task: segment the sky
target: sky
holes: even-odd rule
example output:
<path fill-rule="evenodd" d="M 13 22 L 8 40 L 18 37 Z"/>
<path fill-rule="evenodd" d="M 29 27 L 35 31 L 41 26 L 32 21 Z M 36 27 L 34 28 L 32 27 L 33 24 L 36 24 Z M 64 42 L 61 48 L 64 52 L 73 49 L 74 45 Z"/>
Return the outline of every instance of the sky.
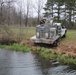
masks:
<path fill-rule="evenodd" d="M 34 17 L 37 17 L 37 8 L 38 0 L 21 0 L 17 0 L 17 7 L 21 5 L 22 5 L 22 12 L 25 13 L 26 13 L 27 10 L 25 9 L 27 9 L 26 4 L 27 6 L 27 1 L 29 2 L 30 8 L 29 12 L 31 12 L 28 14 Z M 43 7 L 45 7 L 46 1 L 48 0 L 40 0 L 40 2 L 41 2 Z M 42 16 L 45 11 L 42 9 L 41 10 L 41 14 Z"/>

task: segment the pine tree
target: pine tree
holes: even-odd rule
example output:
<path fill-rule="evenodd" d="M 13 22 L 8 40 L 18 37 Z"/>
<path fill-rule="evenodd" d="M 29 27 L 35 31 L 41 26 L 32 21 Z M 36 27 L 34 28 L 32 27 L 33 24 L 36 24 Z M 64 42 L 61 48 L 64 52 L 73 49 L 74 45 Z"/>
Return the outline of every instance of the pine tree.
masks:
<path fill-rule="evenodd" d="M 65 22 L 67 25 L 67 22 L 69 26 L 73 25 L 73 24 L 76 20 L 76 16 L 75 18 L 76 14 L 76 0 L 47 0 L 47 2 L 44 9 L 45 11 L 44 16 L 47 16 L 45 17 L 52 15 L 50 16 L 55 17 L 55 19 L 59 22 L 63 20 L 64 20 L 64 24 Z M 60 17 L 62 16 L 65 18 Z M 56 15 L 55 16 L 55 14 L 56 14 Z"/>
<path fill-rule="evenodd" d="M 47 0 L 47 2 L 45 6 L 47 6 L 43 9 L 46 11 L 44 14 L 45 17 L 50 16 L 54 17 L 53 16 L 53 12 L 54 8 L 53 9 L 54 4 L 54 0 Z"/>
<path fill-rule="evenodd" d="M 64 5 L 64 1 L 62 0 L 55 0 L 55 4 L 58 6 L 54 8 L 58 11 L 54 13 L 57 13 L 57 19 L 59 23 L 60 21 L 60 16 L 62 12 L 63 9 L 60 7 Z"/>
<path fill-rule="evenodd" d="M 66 9 L 67 10 L 66 14 L 67 12 L 68 16 L 69 25 L 72 25 L 72 17 L 74 16 L 74 12 L 73 14 L 75 5 L 76 0 L 65 0 L 66 6 L 65 10 Z"/>

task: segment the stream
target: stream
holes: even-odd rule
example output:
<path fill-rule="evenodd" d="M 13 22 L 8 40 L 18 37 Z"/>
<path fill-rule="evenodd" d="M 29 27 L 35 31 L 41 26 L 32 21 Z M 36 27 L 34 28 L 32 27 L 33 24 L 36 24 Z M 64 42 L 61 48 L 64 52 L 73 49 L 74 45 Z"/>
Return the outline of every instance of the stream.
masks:
<path fill-rule="evenodd" d="M 76 70 L 71 69 L 69 66 L 63 65 L 58 64 L 60 65 L 54 65 L 38 56 L 39 55 L 30 52 L 28 53 L 19 52 L 6 50 L 2 49 L 0 49 L 0 75 L 76 75 Z"/>

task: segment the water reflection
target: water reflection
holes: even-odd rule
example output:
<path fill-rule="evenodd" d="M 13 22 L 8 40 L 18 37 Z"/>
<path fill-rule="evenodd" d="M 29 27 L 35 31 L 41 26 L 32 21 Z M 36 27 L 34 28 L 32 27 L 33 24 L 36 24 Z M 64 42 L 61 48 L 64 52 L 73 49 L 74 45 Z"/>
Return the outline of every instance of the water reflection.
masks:
<path fill-rule="evenodd" d="M 67 66 L 61 65 L 55 66 L 57 65 L 53 65 L 49 62 L 43 59 L 37 55 L 35 54 L 30 53 L 32 52 L 28 53 L 24 53 L 20 52 L 11 51 L 0 49 L 0 75 L 76 75 L 76 70 L 69 69 L 69 67 Z"/>

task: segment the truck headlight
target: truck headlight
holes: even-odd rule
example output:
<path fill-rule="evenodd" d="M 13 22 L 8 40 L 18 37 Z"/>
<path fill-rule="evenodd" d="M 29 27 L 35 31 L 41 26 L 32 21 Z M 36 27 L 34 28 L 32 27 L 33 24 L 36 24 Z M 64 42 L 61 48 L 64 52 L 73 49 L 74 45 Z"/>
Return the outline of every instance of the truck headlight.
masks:
<path fill-rule="evenodd" d="M 36 33 L 37 38 L 39 38 L 39 32 Z"/>
<path fill-rule="evenodd" d="M 48 38 L 49 34 L 47 33 L 45 33 L 45 38 Z"/>

